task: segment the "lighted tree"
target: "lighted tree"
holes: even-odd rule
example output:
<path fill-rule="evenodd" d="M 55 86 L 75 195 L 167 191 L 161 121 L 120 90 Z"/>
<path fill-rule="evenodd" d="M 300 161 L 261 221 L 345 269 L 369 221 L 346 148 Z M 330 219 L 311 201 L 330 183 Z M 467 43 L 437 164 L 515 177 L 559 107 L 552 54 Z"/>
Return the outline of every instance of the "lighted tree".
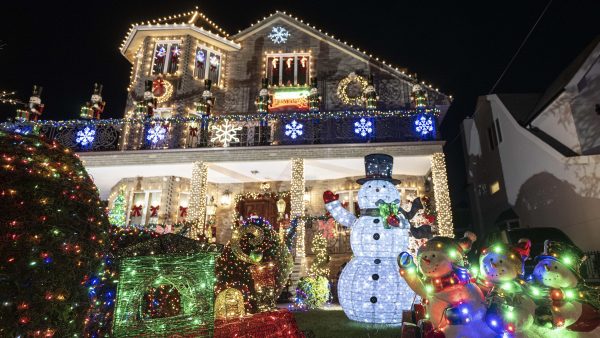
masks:
<path fill-rule="evenodd" d="M 108 218 L 111 225 L 120 226 L 125 226 L 126 222 L 126 211 L 125 194 L 124 190 L 120 189 L 118 194 L 113 204 L 113 208 L 110 210 Z"/>
<path fill-rule="evenodd" d="M 100 277 L 104 270 L 101 253 L 106 239 L 107 219 L 96 189 L 82 164 L 70 150 L 53 141 L 48 143 L 38 137 L 0 132 L 0 237 L 2 241 L 0 248 L 0 325 L 0 337 L 24 337 L 43 336 L 66 337 L 81 336 L 88 311 L 97 301 L 95 288 L 103 282 Z"/>
<path fill-rule="evenodd" d="M 315 254 L 315 257 L 310 267 L 309 272 L 310 276 L 321 276 L 327 278 L 329 277 L 330 270 L 329 267 L 330 257 L 327 251 L 327 241 L 320 232 L 319 232 L 314 235 L 312 242 L 312 249 Z"/>

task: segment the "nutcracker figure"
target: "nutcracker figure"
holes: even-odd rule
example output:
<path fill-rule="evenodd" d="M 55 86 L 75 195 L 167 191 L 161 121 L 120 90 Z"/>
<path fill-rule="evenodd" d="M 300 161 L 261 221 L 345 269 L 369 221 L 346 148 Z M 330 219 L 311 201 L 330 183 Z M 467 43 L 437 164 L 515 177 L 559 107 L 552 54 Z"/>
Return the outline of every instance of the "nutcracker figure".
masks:
<path fill-rule="evenodd" d="M 90 101 L 86 103 L 85 107 L 82 107 L 80 117 L 83 119 L 100 119 L 103 111 L 106 104 L 102 99 L 101 92 L 102 94 L 103 85 L 95 83 L 93 93 Z"/>

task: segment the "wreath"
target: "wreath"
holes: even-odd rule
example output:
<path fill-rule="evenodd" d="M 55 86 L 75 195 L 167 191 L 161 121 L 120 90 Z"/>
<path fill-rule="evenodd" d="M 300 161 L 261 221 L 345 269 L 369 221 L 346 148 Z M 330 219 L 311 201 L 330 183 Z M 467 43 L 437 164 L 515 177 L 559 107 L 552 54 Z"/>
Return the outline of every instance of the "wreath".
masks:
<path fill-rule="evenodd" d="M 363 96 L 368 85 L 368 81 L 363 77 L 352 72 L 348 76 L 342 79 L 339 83 L 337 89 L 337 95 L 345 105 L 361 105 L 364 100 Z M 348 90 L 351 85 L 356 85 L 360 88 L 360 92 L 356 95 L 352 95 Z"/>

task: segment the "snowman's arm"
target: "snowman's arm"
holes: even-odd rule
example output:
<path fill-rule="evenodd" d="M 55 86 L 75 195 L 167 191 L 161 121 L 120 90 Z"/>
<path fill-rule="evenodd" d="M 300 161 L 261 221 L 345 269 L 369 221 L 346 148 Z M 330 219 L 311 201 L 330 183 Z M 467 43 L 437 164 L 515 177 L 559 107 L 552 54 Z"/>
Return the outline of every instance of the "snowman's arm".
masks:
<path fill-rule="evenodd" d="M 335 220 L 343 226 L 347 227 L 351 227 L 355 223 L 357 219 L 355 215 L 344 208 L 339 200 L 335 200 L 325 204 L 326 209 L 332 216 Z"/>

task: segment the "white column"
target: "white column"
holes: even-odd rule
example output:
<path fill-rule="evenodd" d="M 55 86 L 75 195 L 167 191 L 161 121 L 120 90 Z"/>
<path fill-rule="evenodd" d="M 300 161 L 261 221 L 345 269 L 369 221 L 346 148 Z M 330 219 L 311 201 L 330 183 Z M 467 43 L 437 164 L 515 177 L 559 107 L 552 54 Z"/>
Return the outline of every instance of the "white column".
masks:
<path fill-rule="evenodd" d="M 203 231 L 205 225 L 206 211 L 206 198 L 207 176 L 207 166 L 201 161 L 196 161 L 194 165 L 192 172 L 189 207 L 189 219 L 192 224 L 192 228 L 190 232 L 190 237 L 196 239 Z"/>
<path fill-rule="evenodd" d="M 435 206 L 437 213 L 437 220 L 440 236 L 450 237 L 454 237 L 453 230 L 452 216 L 447 177 L 447 174 L 444 154 L 440 152 L 438 153 L 434 153 L 432 157 L 432 176 L 434 192 Z"/>
<path fill-rule="evenodd" d="M 305 208 L 304 203 L 304 192 L 305 188 L 304 171 L 304 163 L 302 158 L 293 158 L 291 161 L 291 180 L 290 199 L 291 209 L 290 211 L 292 220 L 297 217 L 303 217 Z M 295 245 L 296 249 L 296 257 L 305 258 L 305 223 L 303 219 L 299 219 L 296 231 L 296 241 Z"/>

